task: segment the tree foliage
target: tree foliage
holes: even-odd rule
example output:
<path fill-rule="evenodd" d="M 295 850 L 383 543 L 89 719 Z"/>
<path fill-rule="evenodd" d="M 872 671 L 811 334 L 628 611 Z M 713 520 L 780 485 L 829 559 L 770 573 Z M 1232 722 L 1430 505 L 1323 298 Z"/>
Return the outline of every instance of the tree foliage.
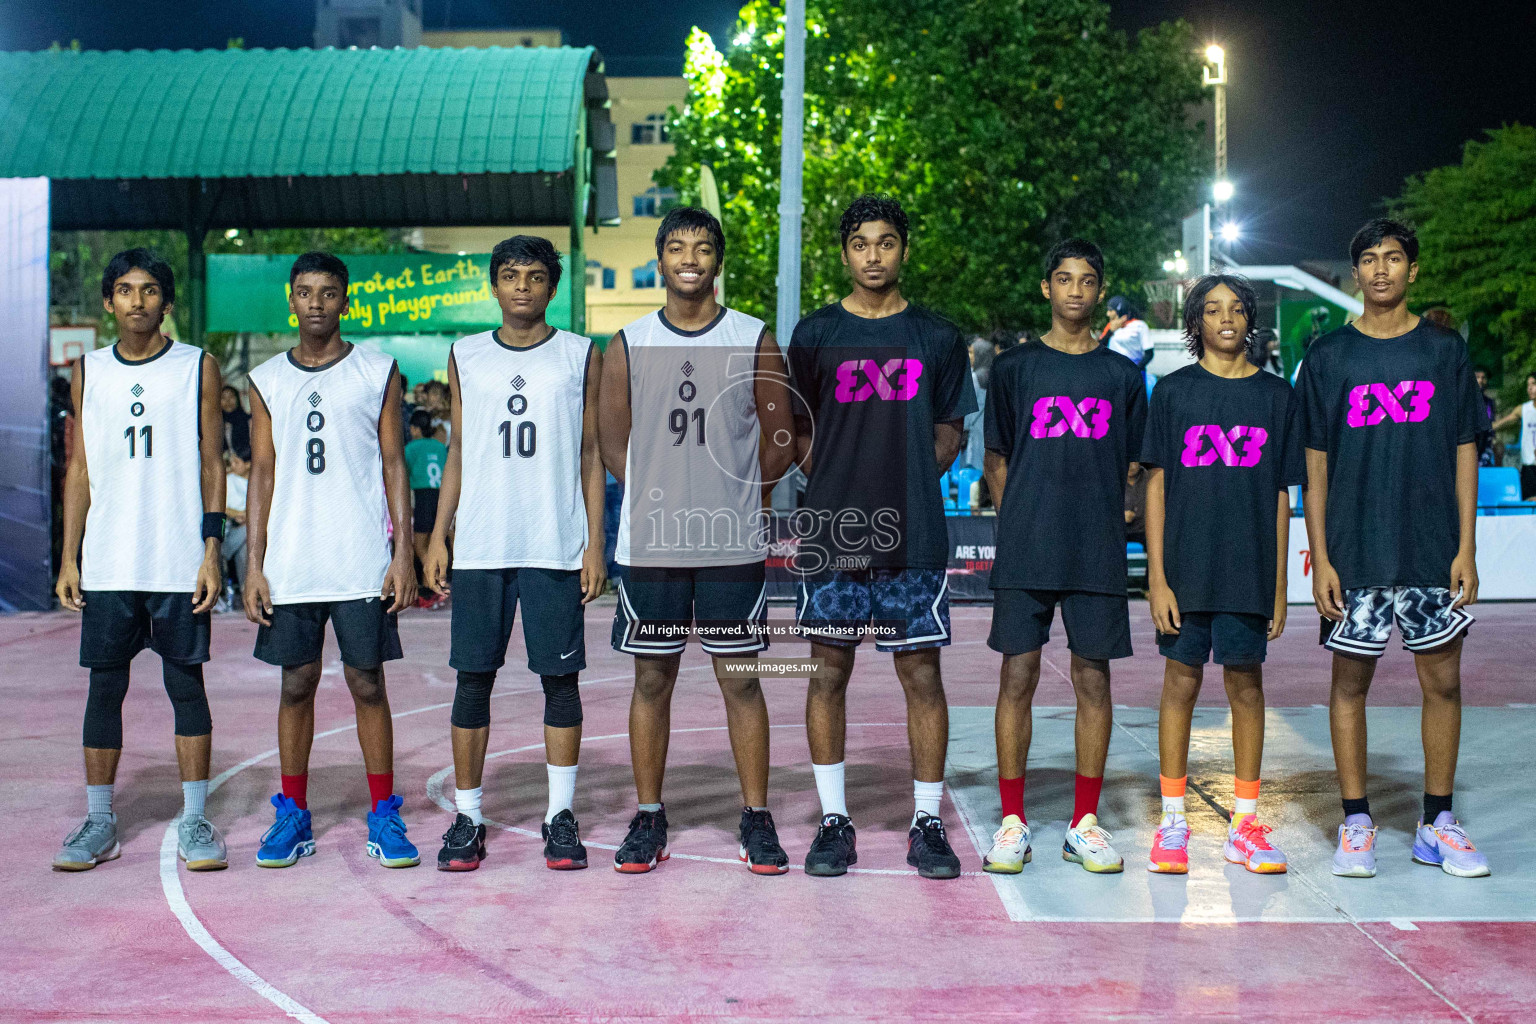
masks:
<path fill-rule="evenodd" d="M 1408 179 L 1401 197 L 1392 204 L 1394 211 L 1414 222 L 1421 246 L 1415 301 L 1446 305 L 1457 317 L 1471 320 L 1475 356 L 1503 366 L 1506 396 L 1524 400 L 1524 375 L 1536 368 L 1536 128 L 1517 124 L 1488 132 L 1486 139 L 1466 142 L 1461 163 L 1434 169 Z M 1478 344 L 1484 331 L 1490 344 Z"/>
<path fill-rule="evenodd" d="M 1166 24 L 1129 38 L 1107 27 L 1108 6 L 1100 0 L 909 0 L 895 7 L 881 0 L 807 0 L 803 308 L 810 309 L 846 291 L 847 280 L 837 255 L 839 214 L 849 200 L 867 190 L 899 197 L 911 215 L 914 238 L 903 290 L 973 330 L 1048 322 L 1038 285 L 1043 254 L 1059 238 L 1075 233 L 1099 242 L 1106 254 L 1110 287 L 1131 293 L 1173 252 L 1179 219 L 1195 204 L 1197 182 L 1207 173 L 1203 129 L 1191 109 L 1203 99 L 1195 40 L 1186 24 Z M 675 153 L 656 177 L 690 202 L 697 198 L 698 166 L 710 164 L 720 185 L 729 242 L 726 288 L 731 303 L 770 320 L 775 306 L 783 23 L 780 3 L 751 0 L 741 9 L 734 43 L 723 53 L 697 28 L 690 37 L 685 71 L 690 97 L 671 125 Z"/>

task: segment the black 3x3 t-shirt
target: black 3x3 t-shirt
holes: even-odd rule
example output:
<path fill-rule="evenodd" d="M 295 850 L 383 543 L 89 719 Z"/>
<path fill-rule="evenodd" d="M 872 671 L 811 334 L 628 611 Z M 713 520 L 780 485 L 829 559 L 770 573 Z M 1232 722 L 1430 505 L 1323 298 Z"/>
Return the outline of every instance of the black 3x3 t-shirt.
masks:
<path fill-rule="evenodd" d="M 1182 612 L 1227 612 L 1271 617 L 1275 607 L 1278 558 L 1277 518 L 1279 492 L 1305 481 L 1305 463 L 1299 440 L 1288 431 L 1292 387 L 1282 378 L 1259 370 L 1243 378 L 1222 378 L 1196 363 L 1159 379 L 1152 394 L 1140 462 L 1163 470 L 1165 514 L 1163 536 L 1164 574 Z"/>
<path fill-rule="evenodd" d="M 1474 442 L 1481 416 L 1481 404 L 1466 345 L 1460 336 L 1422 319 L 1414 329 L 1395 338 L 1377 339 L 1345 325 L 1313 343 L 1299 372 L 1293 405 L 1294 431 L 1306 448 L 1328 453 L 1326 528 L 1328 557 L 1346 590 L 1370 587 L 1411 586 L 1449 588 L 1451 564 L 1459 549 L 1460 527 L 1456 501 L 1457 447 Z"/>
<path fill-rule="evenodd" d="M 1064 353 L 1037 339 L 1005 353 L 994 362 L 984 415 L 986 448 L 1004 457 L 1009 468 L 997 520 L 997 546 L 990 587 L 1125 594 L 1127 582 L 1124 500 L 1129 464 L 1140 454 L 1147 410 L 1145 383 L 1140 369 L 1126 357 L 1103 346 L 1078 355 Z"/>

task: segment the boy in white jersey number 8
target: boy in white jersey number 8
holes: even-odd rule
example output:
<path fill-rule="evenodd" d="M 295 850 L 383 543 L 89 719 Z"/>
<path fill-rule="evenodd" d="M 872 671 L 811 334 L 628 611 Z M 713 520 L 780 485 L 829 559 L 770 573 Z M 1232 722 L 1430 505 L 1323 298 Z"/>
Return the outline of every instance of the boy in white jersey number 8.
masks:
<path fill-rule="evenodd" d="M 305 253 L 294 262 L 290 276 L 290 308 L 298 322 L 300 344 L 252 370 L 252 468 L 248 496 L 248 569 L 244 600 L 247 617 L 260 625 L 254 656 L 283 669 L 278 725 L 282 791 L 272 797 L 277 819 L 264 837 L 256 861 L 264 867 L 286 867 L 315 851 L 307 802 L 307 768 L 314 730 L 314 697 L 320 681 L 325 623 L 331 621 L 354 702 L 370 795 L 368 854 L 387 867 L 411 867 L 420 861 L 398 813 L 402 800 L 393 791 L 392 725 L 382 663 L 402 657 L 395 616 L 416 599 L 411 498 L 404 461 L 399 374 L 392 358 L 343 341 L 339 324 L 348 307 L 348 269 L 341 260 L 327 253 Z M 384 529 L 386 497 L 395 546 L 391 556 Z"/>

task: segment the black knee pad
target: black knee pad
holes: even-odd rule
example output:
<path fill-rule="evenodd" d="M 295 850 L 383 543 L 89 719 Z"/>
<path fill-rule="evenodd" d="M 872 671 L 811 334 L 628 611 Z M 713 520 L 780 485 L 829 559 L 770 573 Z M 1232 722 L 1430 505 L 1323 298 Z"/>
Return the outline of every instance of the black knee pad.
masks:
<path fill-rule="evenodd" d="M 458 671 L 457 683 L 450 721 L 453 726 L 466 729 L 488 728 L 490 724 L 490 700 L 496 672 L 476 672 Z"/>
<path fill-rule="evenodd" d="M 577 673 L 556 676 L 540 676 L 545 696 L 545 706 L 544 725 L 557 728 L 568 728 L 580 725 L 583 720 Z"/>
<path fill-rule="evenodd" d="M 212 727 L 211 717 L 203 680 L 203 668 L 202 664 L 184 665 L 165 660 L 163 664 L 164 685 L 173 705 L 175 735 L 190 737 L 210 735 Z"/>
<path fill-rule="evenodd" d="M 124 665 L 107 668 L 91 668 L 89 675 L 89 687 L 82 733 L 84 747 L 100 749 L 122 749 L 122 706 L 129 686 L 129 666 Z"/>

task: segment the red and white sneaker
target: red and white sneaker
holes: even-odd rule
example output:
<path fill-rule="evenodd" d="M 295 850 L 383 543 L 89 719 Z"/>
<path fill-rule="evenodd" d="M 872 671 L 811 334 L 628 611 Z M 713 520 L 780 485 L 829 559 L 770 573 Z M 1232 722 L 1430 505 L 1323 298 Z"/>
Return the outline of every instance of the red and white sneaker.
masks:
<path fill-rule="evenodd" d="M 1236 828 L 1230 829 L 1224 851 L 1225 858 L 1228 862 L 1242 864 L 1248 871 L 1258 873 L 1286 873 L 1288 865 L 1285 854 L 1270 844 L 1266 837 L 1272 830 L 1269 826 L 1258 823 L 1255 815 L 1245 814 L 1238 819 Z"/>
<path fill-rule="evenodd" d="M 1184 816 L 1171 812 L 1163 815 L 1149 856 L 1148 871 L 1153 873 L 1188 874 L 1187 844 L 1191 832 Z"/>

